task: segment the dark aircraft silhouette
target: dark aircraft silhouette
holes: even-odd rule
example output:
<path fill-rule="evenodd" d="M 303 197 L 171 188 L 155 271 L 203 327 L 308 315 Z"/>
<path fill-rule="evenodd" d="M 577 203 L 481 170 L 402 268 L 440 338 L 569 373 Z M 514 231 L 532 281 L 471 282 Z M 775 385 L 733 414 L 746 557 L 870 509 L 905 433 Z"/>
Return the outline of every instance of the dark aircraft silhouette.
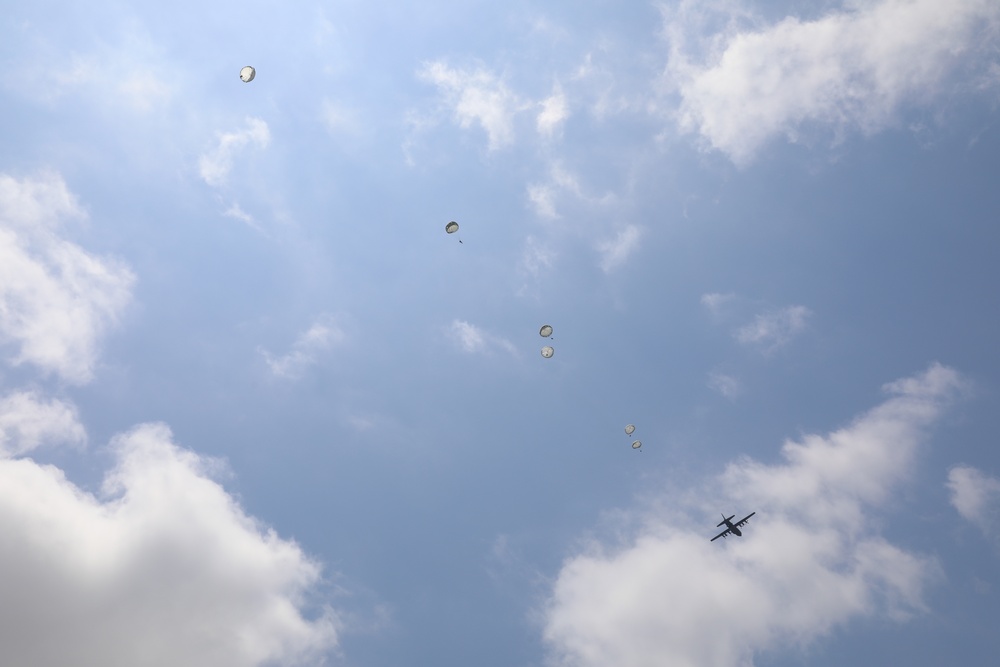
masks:
<path fill-rule="evenodd" d="M 727 518 L 723 515 L 723 521 L 716 525 L 720 528 L 724 523 L 727 527 L 726 530 L 715 536 L 709 541 L 713 541 L 721 537 L 725 538 L 729 534 L 734 534 L 737 536 L 742 536 L 742 532 L 738 528 L 747 523 L 750 518 L 756 513 L 753 512 L 734 524 L 730 522 L 735 516 L 734 514 Z"/>

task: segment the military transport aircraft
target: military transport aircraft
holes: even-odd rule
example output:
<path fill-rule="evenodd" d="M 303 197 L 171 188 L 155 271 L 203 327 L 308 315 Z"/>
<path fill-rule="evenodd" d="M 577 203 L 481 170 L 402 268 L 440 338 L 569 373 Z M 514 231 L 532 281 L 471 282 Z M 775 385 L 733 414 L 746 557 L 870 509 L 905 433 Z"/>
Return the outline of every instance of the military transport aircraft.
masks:
<path fill-rule="evenodd" d="M 738 528 L 747 523 L 750 518 L 756 514 L 753 512 L 734 524 L 730 522 L 735 516 L 734 514 L 727 518 L 723 515 L 723 521 L 716 525 L 720 528 L 724 523 L 727 527 L 726 530 L 715 536 L 709 541 L 713 541 L 721 537 L 725 538 L 729 533 L 734 534 L 737 536 L 742 536 L 742 532 Z"/>

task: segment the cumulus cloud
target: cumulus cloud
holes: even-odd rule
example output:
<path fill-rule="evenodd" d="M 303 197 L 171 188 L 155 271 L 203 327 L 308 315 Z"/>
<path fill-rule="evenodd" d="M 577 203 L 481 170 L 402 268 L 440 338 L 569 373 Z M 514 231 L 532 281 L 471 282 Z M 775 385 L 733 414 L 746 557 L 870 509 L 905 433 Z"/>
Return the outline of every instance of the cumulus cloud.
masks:
<path fill-rule="evenodd" d="M 963 518 L 978 525 L 987 536 L 1000 535 L 1000 479 L 990 476 L 971 466 L 959 465 L 949 471 L 947 485 L 951 493 L 951 503 Z"/>
<path fill-rule="evenodd" d="M 79 421 L 76 408 L 71 404 L 55 399 L 44 399 L 34 392 L 26 391 L 17 391 L 0 398 L 0 457 L 15 456 L 20 455 L 47 444 L 81 444 L 86 442 L 86 433 Z"/>
<path fill-rule="evenodd" d="M 232 168 L 234 155 L 248 145 L 253 145 L 262 149 L 267 147 L 270 142 L 270 132 L 266 122 L 258 118 L 247 117 L 245 129 L 220 134 L 217 147 L 199 158 L 199 173 L 208 185 L 215 187 L 221 186 L 225 183 Z"/>
<path fill-rule="evenodd" d="M 451 323 L 448 332 L 453 341 L 466 353 L 488 353 L 497 348 L 502 349 L 512 354 L 516 353 L 514 346 L 506 339 L 486 331 L 466 321 L 456 319 Z"/>
<path fill-rule="evenodd" d="M 296 544 L 283 539 L 245 513 L 227 492 L 207 475 L 213 463 L 175 445 L 166 426 L 146 423 L 112 441 L 116 464 L 105 478 L 100 495 L 95 496 L 70 483 L 60 470 L 26 459 L 0 460 L 0 529 L 6 538 L 0 542 L 0 591 L 4 600 L 0 633 L 5 663 L 22 665 L 191 666 L 240 667 L 319 664 L 323 653 L 337 645 L 337 619 L 330 608 L 306 618 L 307 597 L 321 579 L 320 566 L 307 558 Z M 53 628 L 58 628 L 58 641 L 52 641 Z"/>
<path fill-rule="evenodd" d="M 641 231 L 636 225 L 629 224 L 619 231 L 613 239 L 606 240 L 598 243 L 597 248 L 601 255 L 600 267 L 605 273 L 609 273 L 625 262 L 632 253 L 638 248 Z"/>
<path fill-rule="evenodd" d="M 14 364 L 30 363 L 79 385 L 90 380 L 94 372 L 100 337 L 116 322 L 130 298 L 134 277 L 130 270 L 118 261 L 93 255 L 59 236 L 64 219 L 84 217 L 84 213 L 60 176 L 52 172 L 19 180 L 0 173 L 0 344 L 13 347 L 17 350 L 10 362 Z"/>
<path fill-rule="evenodd" d="M 681 667 L 728 667 L 751 664 L 756 653 L 803 646 L 855 618 L 883 616 L 901 621 L 924 610 L 923 593 L 940 574 L 935 561 L 892 544 L 878 534 L 879 523 L 871 515 L 886 504 L 892 491 L 910 475 L 918 447 L 963 382 L 954 370 L 934 363 L 926 372 L 883 387 L 890 397 L 843 428 L 826 435 L 811 435 L 783 444 L 781 463 L 765 464 L 746 458 L 730 464 L 720 476 L 694 488 L 665 495 L 656 505 L 671 509 L 653 514 L 623 513 L 616 525 L 634 520 L 638 528 L 622 541 L 590 540 L 584 552 L 568 559 L 560 571 L 545 610 L 545 639 L 556 664 L 587 667 L 610 664 L 629 667 L 669 664 Z M 717 519 L 707 518 L 723 508 L 729 513 L 757 511 L 743 537 L 709 543 Z"/>
<path fill-rule="evenodd" d="M 804 306 L 788 306 L 782 309 L 756 315 L 754 321 L 738 329 L 733 335 L 740 343 L 761 345 L 770 350 L 781 346 L 787 343 L 805 328 L 807 318 L 812 312 Z"/>
<path fill-rule="evenodd" d="M 781 134 L 793 138 L 808 123 L 822 123 L 840 130 L 853 127 L 869 133 L 886 126 L 903 103 L 924 100 L 938 92 L 945 76 L 960 62 L 988 61 L 993 36 L 982 40 L 983 26 L 1000 21 L 1000 5 L 990 0 L 876 0 L 855 2 L 810 21 L 790 16 L 764 27 L 732 28 L 713 36 L 708 55 L 699 62 L 684 51 L 691 18 L 703 12 L 704 3 L 684 2 L 677 11 L 667 12 L 665 33 L 674 47 L 664 75 L 680 93 L 679 123 L 682 130 L 700 133 L 712 147 L 722 151 L 737 163 L 747 163 L 766 141 Z"/>
<path fill-rule="evenodd" d="M 308 367 L 317 362 L 321 354 L 334 345 L 342 342 L 346 337 L 343 331 L 328 317 L 323 317 L 312 325 L 295 340 L 290 351 L 284 355 L 276 356 L 261 347 L 257 349 L 274 375 L 286 378 L 296 378 Z"/>

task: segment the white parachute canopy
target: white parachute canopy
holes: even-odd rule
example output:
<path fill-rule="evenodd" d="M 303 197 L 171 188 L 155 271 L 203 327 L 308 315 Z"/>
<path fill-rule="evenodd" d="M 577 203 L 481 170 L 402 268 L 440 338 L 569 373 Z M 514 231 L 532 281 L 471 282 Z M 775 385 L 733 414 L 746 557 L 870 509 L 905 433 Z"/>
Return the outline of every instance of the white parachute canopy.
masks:
<path fill-rule="evenodd" d="M 549 346 L 545 346 L 541 348 L 541 355 L 545 358 L 551 358 L 554 353 L 553 347 Z"/>
<path fill-rule="evenodd" d="M 628 424 L 625 428 L 625 433 L 630 436 L 635 430 L 635 426 L 632 424 Z"/>
<path fill-rule="evenodd" d="M 460 225 L 455 221 L 450 221 L 445 225 L 445 230 L 448 234 L 452 234 L 458 231 Z M 463 243 L 460 237 L 459 239 L 459 243 Z"/>
<path fill-rule="evenodd" d="M 642 446 L 642 442 L 639 440 L 634 440 L 631 446 L 634 449 L 640 449 Z"/>
<path fill-rule="evenodd" d="M 541 327 L 538 333 L 543 337 L 547 338 L 551 336 L 553 332 L 553 329 L 551 325 L 546 324 Z"/>
<path fill-rule="evenodd" d="M 240 71 L 240 78 L 243 82 L 248 83 L 254 79 L 255 75 L 255 68 L 251 66 L 244 66 Z"/>

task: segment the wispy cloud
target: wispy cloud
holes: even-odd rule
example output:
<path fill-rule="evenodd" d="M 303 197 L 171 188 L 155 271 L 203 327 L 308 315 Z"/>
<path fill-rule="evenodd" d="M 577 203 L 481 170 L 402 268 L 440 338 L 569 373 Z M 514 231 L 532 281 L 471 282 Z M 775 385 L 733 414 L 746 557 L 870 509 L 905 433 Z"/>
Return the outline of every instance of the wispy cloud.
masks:
<path fill-rule="evenodd" d="M 238 203 L 234 201 L 229 208 L 224 211 L 223 215 L 240 221 L 244 223 L 248 226 L 256 230 L 261 231 L 260 227 L 252 216 L 242 209 Z"/>
<path fill-rule="evenodd" d="M 346 337 L 343 331 L 328 317 L 322 317 L 312 325 L 296 339 L 288 353 L 276 356 L 262 348 L 257 348 L 272 373 L 276 376 L 286 378 L 296 378 L 307 368 L 317 362 L 322 354 L 334 345 L 343 342 Z"/>
<path fill-rule="evenodd" d="M 630 224 L 619 230 L 614 238 L 599 242 L 597 248 L 601 255 L 600 266 L 605 273 L 609 273 L 624 263 L 633 252 L 638 248 L 641 235 L 641 229 L 635 225 Z"/>
<path fill-rule="evenodd" d="M 726 398 L 734 398 L 742 392 L 742 388 L 741 384 L 737 378 L 714 370 L 709 376 L 707 384 L 710 388 L 718 392 Z"/>
<path fill-rule="evenodd" d="M 496 349 L 502 349 L 511 354 L 516 354 L 516 348 L 507 339 L 488 332 L 466 321 L 456 319 L 450 325 L 448 332 L 453 341 L 466 353 L 490 353 Z"/>
<path fill-rule="evenodd" d="M 129 30 L 126 37 L 116 43 L 100 43 L 87 52 L 68 52 L 64 44 L 46 44 L 41 39 L 28 45 L 30 55 L 13 62 L 0 77 L 0 86 L 18 96 L 24 96 L 43 103 L 52 104 L 67 96 L 84 97 L 87 102 L 106 106 L 107 111 L 118 115 L 122 110 L 147 113 L 161 109 L 169 105 L 176 89 L 170 78 L 161 75 L 176 62 L 166 63 L 153 40 L 146 38 L 137 30 Z"/>
<path fill-rule="evenodd" d="M 560 85 L 556 83 L 550 96 L 540 103 L 541 109 L 536 118 L 536 126 L 538 133 L 544 137 L 550 138 L 555 135 L 563 123 L 569 116 L 569 111 L 566 96 Z"/>
<path fill-rule="evenodd" d="M 888 0 L 854 3 L 811 21 L 790 16 L 767 26 L 736 27 L 747 11 L 738 3 L 725 5 L 730 19 L 728 28 L 711 36 L 707 55 L 698 58 L 686 52 L 693 24 L 704 21 L 706 3 L 687 0 L 665 11 L 665 34 L 673 48 L 664 79 L 680 93 L 679 125 L 683 130 L 696 132 L 740 165 L 749 162 L 766 141 L 781 134 L 793 139 L 809 123 L 822 123 L 839 131 L 853 127 L 869 134 L 889 124 L 903 102 L 924 100 L 940 91 L 943 77 L 965 58 L 969 61 L 997 46 L 995 38 L 977 38 L 1000 20 L 1000 4 L 986 0 Z"/>
<path fill-rule="evenodd" d="M 0 344 L 13 345 L 18 350 L 11 361 L 15 364 L 29 363 L 77 384 L 87 383 L 92 377 L 97 360 L 99 340 L 107 329 L 114 325 L 130 300 L 134 276 L 124 264 L 112 259 L 98 257 L 59 237 L 60 228 L 65 220 L 86 217 L 60 175 L 53 173 L 18 180 L 0 173 Z"/>
<path fill-rule="evenodd" d="M 580 183 L 577 175 L 567 170 L 558 162 L 551 165 L 547 179 L 540 183 L 528 184 L 527 189 L 528 197 L 536 213 L 540 217 L 552 220 L 557 219 L 560 215 L 556 207 L 557 201 L 569 195 L 574 199 L 595 205 L 608 203 L 613 200 L 613 195 L 607 194 L 602 197 L 592 196 L 585 192 Z"/>
<path fill-rule="evenodd" d="M 975 524 L 989 537 L 1000 537 L 1000 479 L 986 474 L 975 467 L 960 465 L 949 470 L 947 486 L 951 493 L 950 502 L 963 518 Z"/>
<path fill-rule="evenodd" d="M 730 303 L 736 296 L 732 293 L 706 293 L 701 296 L 700 300 L 701 304 L 707 308 L 713 315 L 718 315 L 725 304 Z"/>
<path fill-rule="evenodd" d="M 496 150 L 510 144 L 514 136 L 513 118 L 516 114 L 530 109 L 535 105 L 513 92 L 496 74 L 482 67 L 470 69 L 451 67 L 442 61 L 434 61 L 424 65 L 417 74 L 420 78 L 435 85 L 443 94 L 446 104 L 452 111 L 455 119 L 462 128 L 468 128 L 475 122 L 487 133 L 489 150 Z"/>
<path fill-rule="evenodd" d="M 352 132 L 356 130 L 357 124 L 356 113 L 351 109 L 333 100 L 325 99 L 322 104 L 321 117 L 328 130 L 332 133 L 336 134 L 347 131 Z"/>
<path fill-rule="evenodd" d="M 753 321 L 737 330 L 734 335 L 739 342 L 746 344 L 754 344 L 762 346 L 768 350 L 772 350 L 787 343 L 795 336 L 805 329 L 807 318 L 811 315 L 811 311 L 803 306 L 788 306 L 778 310 L 756 315 Z"/>
<path fill-rule="evenodd" d="M 266 122 L 259 118 L 247 117 L 245 129 L 220 134 L 217 146 L 213 149 L 199 158 L 199 173 L 208 185 L 215 187 L 224 185 L 232 168 L 234 155 L 250 144 L 262 149 L 267 147 L 270 142 L 270 132 Z"/>
<path fill-rule="evenodd" d="M 664 664 L 722 667 L 752 663 L 755 653 L 802 646 L 855 618 L 884 616 L 899 621 L 924 610 L 923 592 L 940 574 L 934 559 L 896 547 L 881 536 L 872 515 L 890 503 L 892 492 L 910 476 L 918 448 L 963 381 L 954 370 L 935 364 L 925 372 L 884 387 L 891 396 L 844 427 L 826 435 L 810 435 L 782 447 L 783 462 L 768 465 L 748 458 L 730 464 L 722 475 L 695 488 L 643 502 L 661 508 L 616 514 L 615 527 L 638 525 L 632 537 L 589 541 L 584 552 L 567 560 L 560 571 L 545 610 L 545 638 L 555 663 L 591 667 L 613 664 L 623 667 Z M 742 538 L 711 542 L 718 512 L 756 514 Z"/>
<path fill-rule="evenodd" d="M 166 426 L 146 423 L 112 441 L 115 466 L 106 476 L 99 497 L 73 485 L 61 470 L 26 459 L 0 459 L 0 530 L 7 540 L 0 552 L 0 587 L 4 592 L 4 603 L 18 612 L 5 621 L 2 632 L 5 662 L 20 665 L 205 665 L 320 664 L 323 653 L 337 645 L 339 620 L 333 610 L 307 610 L 304 600 L 321 584 L 321 568 L 292 543 L 244 512 L 236 500 L 208 475 L 214 463 L 175 445 Z M 60 630 L 59 642 L 45 641 L 56 625 Z"/>

